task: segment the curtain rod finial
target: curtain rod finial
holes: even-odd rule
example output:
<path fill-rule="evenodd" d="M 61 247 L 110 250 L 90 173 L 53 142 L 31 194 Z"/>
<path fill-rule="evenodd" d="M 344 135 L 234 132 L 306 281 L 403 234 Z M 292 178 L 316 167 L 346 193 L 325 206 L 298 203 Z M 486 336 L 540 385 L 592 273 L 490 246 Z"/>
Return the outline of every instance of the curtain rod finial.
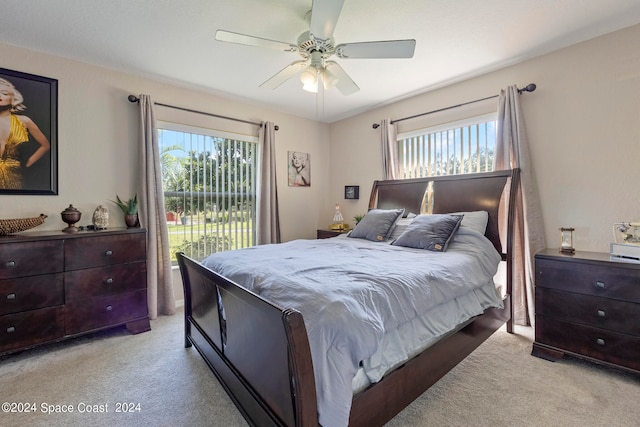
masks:
<path fill-rule="evenodd" d="M 129 95 L 128 98 L 129 101 L 133 103 L 138 102 L 139 102 L 139 98 L 133 95 Z"/>
<path fill-rule="evenodd" d="M 519 88 L 519 93 L 526 92 L 534 92 L 536 89 L 537 88 L 536 84 L 532 83 L 531 83 L 524 88 L 520 89 Z"/>

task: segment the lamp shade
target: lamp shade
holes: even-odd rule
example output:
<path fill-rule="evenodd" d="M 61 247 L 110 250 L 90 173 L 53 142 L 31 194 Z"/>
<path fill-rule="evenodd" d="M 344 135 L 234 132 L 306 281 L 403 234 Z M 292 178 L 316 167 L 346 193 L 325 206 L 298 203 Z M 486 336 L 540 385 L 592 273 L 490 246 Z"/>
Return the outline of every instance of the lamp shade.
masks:
<path fill-rule="evenodd" d="M 300 75 L 300 80 L 303 84 L 303 89 L 307 91 L 316 93 L 318 90 L 318 72 L 316 68 L 312 66 L 308 66 Z"/>

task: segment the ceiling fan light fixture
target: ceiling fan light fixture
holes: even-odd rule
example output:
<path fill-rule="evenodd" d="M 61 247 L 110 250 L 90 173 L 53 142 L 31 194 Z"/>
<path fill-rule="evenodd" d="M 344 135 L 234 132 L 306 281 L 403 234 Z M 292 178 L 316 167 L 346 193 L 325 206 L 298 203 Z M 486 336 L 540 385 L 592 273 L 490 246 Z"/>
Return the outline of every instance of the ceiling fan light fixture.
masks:
<path fill-rule="evenodd" d="M 310 92 L 317 93 L 318 91 L 318 71 L 314 66 L 309 66 L 302 72 L 300 76 L 300 80 L 303 85 L 303 89 Z"/>
<path fill-rule="evenodd" d="M 313 93 L 317 93 L 318 91 L 318 82 L 316 81 L 315 83 L 305 84 L 303 86 L 303 90 Z"/>
<path fill-rule="evenodd" d="M 298 35 L 297 45 L 223 30 L 216 30 L 216 40 L 226 42 L 250 46 L 264 47 L 286 52 L 298 53 L 303 59 L 292 63 L 261 84 L 260 87 L 275 89 L 301 71 L 300 78 L 304 90 L 317 93 L 321 79 L 325 90 L 335 87 L 344 96 L 350 95 L 360 90 L 358 86 L 337 62 L 328 60 L 334 55 L 342 59 L 357 58 L 361 59 L 386 58 L 413 58 L 416 43 L 414 39 L 374 41 L 336 44 L 334 37 L 334 31 L 345 0 L 320 0 L 312 2 L 312 8 L 305 18 L 308 24 L 308 30 Z"/>
<path fill-rule="evenodd" d="M 317 72 L 315 68 L 313 67 L 308 67 L 301 73 L 300 78 L 300 80 L 304 85 L 316 83 L 317 81 Z"/>

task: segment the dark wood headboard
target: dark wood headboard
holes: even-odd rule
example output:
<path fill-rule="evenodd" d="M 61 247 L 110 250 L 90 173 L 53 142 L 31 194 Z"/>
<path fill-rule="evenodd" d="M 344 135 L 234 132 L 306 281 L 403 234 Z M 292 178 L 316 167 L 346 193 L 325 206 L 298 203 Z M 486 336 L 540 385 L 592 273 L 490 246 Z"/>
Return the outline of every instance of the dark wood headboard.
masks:
<path fill-rule="evenodd" d="M 500 227 L 504 224 L 498 219 L 503 212 L 507 221 L 504 225 L 505 229 L 512 223 L 512 210 L 513 198 L 508 196 L 514 194 L 519 176 L 519 169 L 501 171 L 410 179 L 374 181 L 369 203 L 369 208 L 390 209 L 405 208 L 405 214 L 411 212 L 417 214 L 426 213 L 423 208 L 426 204 L 427 190 L 430 184 L 433 192 L 431 199 L 430 213 L 443 213 L 477 211 L 488 211 L 489 219 L 485 235 L 494 245 L 500 254 L 504 255 L 511 246 L 506 236 L 501 237 Z M 507 247 L 503 247 L 503 241 Z"/>

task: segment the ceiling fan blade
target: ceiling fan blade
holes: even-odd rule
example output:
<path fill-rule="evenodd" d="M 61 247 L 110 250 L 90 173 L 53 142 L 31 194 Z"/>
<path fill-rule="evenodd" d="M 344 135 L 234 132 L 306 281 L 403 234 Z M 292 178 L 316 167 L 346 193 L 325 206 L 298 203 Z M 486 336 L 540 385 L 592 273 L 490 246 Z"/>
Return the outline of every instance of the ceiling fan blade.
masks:
<path fill-rule="evenodd" d="M 358 86 L 349 76 L 339 64 L 333 61 L 326 61 L 325 69 L 335 76 L 336 79 L 337 77 L 337 81 L 334 86 L 345 96 L 352 94 L 360 90 Z"/>
<path fill-rule="evenodd" d="M 284 51 L 289 51 L 293 52 L 297 51 L 297 46 L 288 43 L 271 40 L 222 30 L 217 30 L 216 32 L 215 39 L 219 41 L 251 46 L 262 47 Z"/>
<path fill-rule="evenodd" d="M 310 21 L 310 32 L 315 38 L 323 40 L 331 38 L 334 32 L 335 27 L 344 4 L 344 0 L 313 0 Z"/>
<path fill-rule="evenodd" d="M 259 86 L 271 89 L 275 89 L 287 80 L 308 66 L 308 61 L 303 60 L 297 61 L 290 64 L 263 83 Z"/>
<path fill-rule="evenodd" d="M 397 40 L 351 43 L 336 45 L 336 55 L 341 58 L 357 59 L 378 58 L 412 58 L 414 54 L 416 41 L 413 39 Z"/>

